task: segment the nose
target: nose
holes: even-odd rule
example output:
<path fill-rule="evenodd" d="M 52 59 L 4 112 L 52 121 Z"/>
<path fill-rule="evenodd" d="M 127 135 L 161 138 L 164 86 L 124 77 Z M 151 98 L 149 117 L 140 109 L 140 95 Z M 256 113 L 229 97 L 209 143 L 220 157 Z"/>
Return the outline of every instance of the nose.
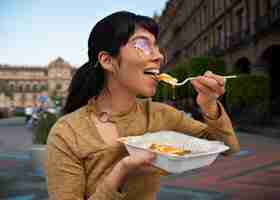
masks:
<path fill-rule="evenodd" d="M 165 59 L 163 54 L 161 53 L 159 49 L 155 49 L 153 53 L 152 62 L 153 62 L 160 66 L 160 65 L 164 63 Z"/>

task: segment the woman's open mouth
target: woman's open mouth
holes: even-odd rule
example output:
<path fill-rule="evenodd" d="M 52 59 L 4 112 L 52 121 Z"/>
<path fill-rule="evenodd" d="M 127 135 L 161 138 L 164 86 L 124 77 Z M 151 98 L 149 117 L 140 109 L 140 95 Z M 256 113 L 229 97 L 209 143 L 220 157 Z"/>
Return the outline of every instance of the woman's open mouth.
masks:
<path fill-rule="evenodd" d="M 158 80 L 158 77 L 160 73 L 159 69 L 155 68 L 151 68 L 144 70 L 144 74 L 146 75 L 153 76 L 151 77 L 155 80 Z"/>

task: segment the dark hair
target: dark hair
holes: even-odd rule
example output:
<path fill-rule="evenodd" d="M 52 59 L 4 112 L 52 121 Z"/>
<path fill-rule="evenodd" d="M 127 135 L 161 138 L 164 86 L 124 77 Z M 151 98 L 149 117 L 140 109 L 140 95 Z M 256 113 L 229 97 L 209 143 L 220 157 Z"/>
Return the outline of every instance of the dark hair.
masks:
<path fill-rule="evenodd" d="M 104 86 L 105 80 L 105 72 L 98 62 L 98 53 L 101 51 L 106 51 L 112 56 L 117 56 L 119 53 L 120 47 L 126 44 L 135 31 L 136 27 L 141 27 L 152 33 L 157 40 L 158 36 L 158 25 L 153 19 L 145 16 L 138 15 L 125 11 L 121 11 L 112 14 L 104 18 L 95 25 L 90 34 L 88 42 L 88 55 L 89 61 L 79 68 L 75 73 L 70 84 L 68 91 L 68 95 L 65 106 L 63 110 L 64 114 L 69 113 L 87 104 L 92 97 L 99 95 Z"/>

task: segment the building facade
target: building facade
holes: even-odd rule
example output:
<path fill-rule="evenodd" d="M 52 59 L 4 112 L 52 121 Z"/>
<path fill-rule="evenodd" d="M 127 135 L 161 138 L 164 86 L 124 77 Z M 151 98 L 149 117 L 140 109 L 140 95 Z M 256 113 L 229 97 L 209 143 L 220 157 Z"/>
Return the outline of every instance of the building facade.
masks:
<path fill-rule="evenodd" d="M 67 94 L 67 90 L 73 74 L 75 70 L 71 65 L 59 57 L 55 60 L 49 63 L 48 66 L 20 66 L 0 65 L 0 81 L 1 87 L 0 96 L 0 108 L 11 107 L 20 107 L 35 106 L 39 104 L 38 100 L 40 96 L 45 95 L 51 97 L 55 96 L 60 98 L 64 100 Z"/>
<path fill-rule="evenodd" d="M 216 56 L 224 59 L 227 65 L 227 72 L 239 72 L 253 74 L 266 74 L 272 77 L 272 94 L 280 101 L 280 95 L 276 88 L 280 83 L 280 79 L 277 77 L 279 73 L 279 60 L 276 55 L 280 50 L 280 0 L 169 0 L 159 19 L 159 22 L 161 30 L 159 40 L 159 45 L 166 50 L 169 65 L 173 65 L 182 59 L 187 60 L 195 56 Z"/>

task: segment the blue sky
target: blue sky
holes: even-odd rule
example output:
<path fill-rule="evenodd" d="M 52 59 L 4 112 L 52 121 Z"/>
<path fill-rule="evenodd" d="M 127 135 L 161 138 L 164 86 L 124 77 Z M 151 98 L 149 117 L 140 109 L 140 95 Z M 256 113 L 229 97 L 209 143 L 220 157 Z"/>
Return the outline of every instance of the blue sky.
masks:
<path fill-rule="evenodd" d="M 71 64 L 77 66 L 83 64 L 87 59 L 87 42 L 90 31 L 97 21 L 109 14 L 115 11 L 122 10 L 128 10 L 142 15 L 153 16 L 154 12 L 160 13 L 165 6 L 166 0 L 139 0 L 135 1 L 131 0 L 0 0 L 0 64 L 21 65 L 37 65 L 44 66 L 59 56 L 63 58 Z"/>

